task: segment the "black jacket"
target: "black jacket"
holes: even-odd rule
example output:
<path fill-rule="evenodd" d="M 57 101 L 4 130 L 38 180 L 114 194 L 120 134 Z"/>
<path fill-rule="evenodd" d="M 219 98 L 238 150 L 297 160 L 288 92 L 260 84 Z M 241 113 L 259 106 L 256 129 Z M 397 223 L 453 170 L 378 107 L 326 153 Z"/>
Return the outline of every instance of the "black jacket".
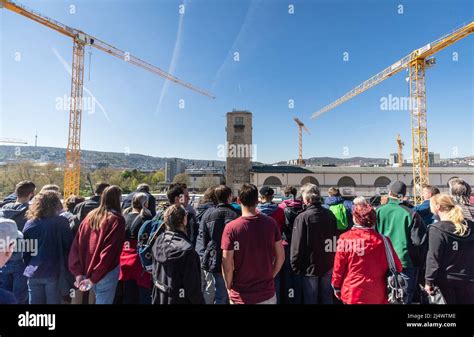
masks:
<path fill-rule="evenodd" d="M 132 206 L 132 204 L 133 198 L 136 193 L 143 193 L 147 194 L 148 198 L 148 208 L 150 211 L 153 218 L 156 214 L 156 198 L 151 194 L 147 192 L 143 191 L 134 191 L 136 192 L 129 193 L 123 201 L 122 204 L 122 209 L 124 210 Z"/>
<path fill-rule="evenodd" d="M 335 247 L 326 252 L 329 243 L 336 241 L 338 235 L 336 219 L 332 212 L 325 208 L 320 204 L 312 204 L 296 217 L 293 228 L 290 252 L 290 260 L 291 266 L 294 272 L 305 276 L 321 276 L 330 270 L 333 266 L 335 255 Z"/>
<path fill-rule="evenodd" d="M 199 232 L 196 243 L 196 249 L 201 259 L 201 268 L 206 271 L 214 273 L 217 272 L 221 272 L 222 255 L 221 242 L 222 235 L 226 224 L 238 217 L 238 216 L 233 207 L 228 204 L 220 203 L 214 208 L 208 209 L 203 215 L 199 224 Z"/>
<path fill-rule="evenodd" d="M 153 253 L 153 265 L 152 272 L 154 285 L 152 295 L 152 300 L 153 304 L 204 304 L 204 301 L 201 289 L 201 274 L 199 257 L 185 233 L 178 231 L 166 231 L 158 237 L 152 249 Z"/>
<path fill-rule="evenodd" d="M 426 263 L 425 279 L 428 284 L 432 283 L 436 284 L 438 280 L 452 279 L 470 281 L 474 281 L 474 223 L 467 220 L 468 226 L 468 230 L 464 236 L 460 236 L 454 233 L 455 228 L 453 223 L 449 221 L 440 221 L 430 225 L 428 233 L 429 239 L 429 245 Z"/>
<path fill-rule="evenodd" d="M 99 207 L 100 205 L 101 196 L 95 195 L 89 199 L 75 206 L 73 212 L 74 216 L 70 219 L 70 223 L 71 229 L 73 233 L 73 236 L 75 236 L 79 228 L 79 226 L 91 211 Z"/>

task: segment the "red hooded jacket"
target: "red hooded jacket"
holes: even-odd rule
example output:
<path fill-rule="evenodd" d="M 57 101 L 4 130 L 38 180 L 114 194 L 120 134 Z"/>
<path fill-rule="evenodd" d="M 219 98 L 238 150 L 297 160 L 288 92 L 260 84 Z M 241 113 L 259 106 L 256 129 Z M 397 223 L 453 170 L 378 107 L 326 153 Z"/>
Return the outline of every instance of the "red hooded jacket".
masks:
<path fill-rule="evenodd" d="M 344 304 L 387 304 L 388 300 L 386 280 L 387 271 L 389 269 L 383 240 L 380 234 L 373 229 L 365 228 L 360 228 L 356 226 L 350 230 L 342 234 L 337 242 L 337 249 L 334 264 L 332 282 L 333 288 L 341 290 L 341 299 Z M 402 265 L 389 239 L 387 237 L 393 255 L 398 272 L 402 271 Z"/>

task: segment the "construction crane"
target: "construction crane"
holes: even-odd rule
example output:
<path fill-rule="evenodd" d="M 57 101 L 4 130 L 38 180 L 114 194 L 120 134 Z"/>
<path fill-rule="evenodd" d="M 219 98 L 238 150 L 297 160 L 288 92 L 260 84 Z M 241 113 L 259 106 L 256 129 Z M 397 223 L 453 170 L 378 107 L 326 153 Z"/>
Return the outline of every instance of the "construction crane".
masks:
<path fill-rule="evenodd" d="M 298 127 L 298 146 L 299 144 L 298 151 L 298 156 L 297 165 L 299 165 L 303 166 L 305 163 L 303 159 L 302 148 L 302 133 L 303 128 L 308 134 L 312 134 L 310 132 L 304 124 L 297 118 L 295 117 L 293 118 L 296 123 Z"/>
<path fill-rule="evenodd" d="M 311 118 L 315 118 L 369 89 L 406 68 L 409 72 L 409 83 L 410 105 L 412 136 L 413 182 L 413 195 L 415 204 L 419 204 L 422 200 L 422 186 L 429 183 L 428 137 L 427 132 L 426 103 L 425 70 L 435 64 L 435 59 L 429 57 L 474 32 L 474 21 L 471 22 L 412 52 L 383 70 L 374 76 L 363 82 L 329 105 L 312 114 Z"/>
<path fill-rule="evenodd" d="M 0 143 L 4 143 L 19 144 L 29 144 L 26 141 L 18 139 L 4 138 L 0 138 Z"/>
<path fill-rule="evenodd" d="M 403 165 L 403 148 L 405 144 L 404 143 L 401 139 L 400 135 L 398 134 L 397 138 L 398 154 L 398 161 L 399 167 L 402 167 Z"/>
<path fill-rule="evenodd" d="M 130 54 L 79 30 L 68 26 L 14 2 L 9 0 L 0 0 L 0 7 L 7 9 L 50 28 L 72 39 L 73 43 L 72 71 L 71 94 L 71 100 L 69 120 L 69 126 L 68 143 L 66 151 L 66 156 L 64 176 L 64 198 L 72 194 L 78 195 L 80 183 L 80 142 L 82 109 L 83 84 L 84 70 L 84 50 L 86 46 L 90 46 L 123 60 L 129 63 L 142 68 L 198 93 L 211 98 L 215 98 L 213 95 L 177 78 L 161 69 Z"/>

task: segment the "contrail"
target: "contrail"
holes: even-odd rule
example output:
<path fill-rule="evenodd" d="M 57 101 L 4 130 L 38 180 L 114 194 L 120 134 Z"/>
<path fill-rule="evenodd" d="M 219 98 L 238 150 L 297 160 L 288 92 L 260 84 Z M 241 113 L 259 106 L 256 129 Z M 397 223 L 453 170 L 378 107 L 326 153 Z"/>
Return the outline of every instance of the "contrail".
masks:
<path fill-rule="evenodd" d="M 108 115 L 108 114 L 102 104 L 97 100 L 95 96 L 87 87 L 83 86 L 84 91 L 91 97 L 98 106 L 103 113 L 107 121 L 111 124 L 111 121 Z M 61 63 L 70 76 L 72 76 L 72 72 L 71 67 L 64 59 L 54 47 L 53 46 L 52 50 L 55 55 Z"/>
<path fill-rule="evenodd" d="M 235 51 L 241 40 L 246 34 L 248 30 L 251 25 L 256 12 L 259 6 L 262 2 L 262 0 L 253 0 L 250 4 L 246 15 L 243 23 L 239 32 L 234 40 L 232 45 L 217 72 L 215 78 L 211 87 L 211 92 L 213 92 L 215 87 L 228 63 L 228 61 L 231 57 Z"/>
<path fill-rule="evenodd" d="M 170 74 L 174 73 L 179 56 L 181 47 L 181 40 L 184 22 L 184 18 L 186 14 L 180 14 L 178 25 L 177 35 L 173 51 L 171 62 L 167 72 Z M 168 90 L 169 85 L 169 81 L 165 80 L 164 84 L 161 91 L 159 101 L 155 110 L 155 116 L 159 113 L 164 98 Z M 189 2 L 185 0 L 184 5 L 184 9 L 185 7 L 187 11 L 187 9 Z"/>

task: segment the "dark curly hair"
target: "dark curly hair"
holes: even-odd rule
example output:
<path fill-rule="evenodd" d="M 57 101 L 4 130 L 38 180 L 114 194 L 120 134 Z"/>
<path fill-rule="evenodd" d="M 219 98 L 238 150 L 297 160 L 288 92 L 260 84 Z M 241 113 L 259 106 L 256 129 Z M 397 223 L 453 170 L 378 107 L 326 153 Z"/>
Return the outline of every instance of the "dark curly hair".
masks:
<path fill-rule="evenodd" d="M 30 206 L 26 214 L 27 219 L 31 220 L 44 218 L 48 218 L 53 217 L 57 215 L 63 210 L 63 206 L 58 193 L 52 190 L 45 190 L 47 191 L 41 192 L 34 197 Z"/>

